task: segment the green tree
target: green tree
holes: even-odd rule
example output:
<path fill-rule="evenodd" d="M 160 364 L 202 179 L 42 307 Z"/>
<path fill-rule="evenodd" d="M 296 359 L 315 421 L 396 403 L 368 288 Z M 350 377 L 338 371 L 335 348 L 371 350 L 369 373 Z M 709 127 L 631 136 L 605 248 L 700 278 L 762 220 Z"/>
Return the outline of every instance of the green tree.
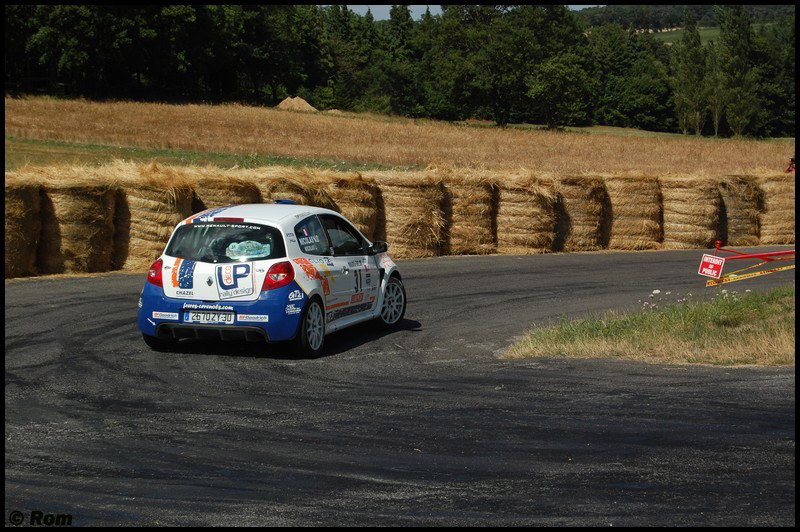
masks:
<path fill-rule="evenodd" d="M 674 75 L 672 79 L 673 84 L 675 109 L 685 135 L 690 125 L 696 135 L 700 135 L 705 121 L 707 105 L 703 82 L 705 74 L 705 52 L 702 46 L 699 32 L 697 26 L 690 10 L 686 9 L 685 13 L 684 32 L 680 41 L 675 48 L 674 59 Z"/>
<path fill-rule="evenodd" d="M 573 53 L 564 53 L 548 59 L 536 67 L 533 73 L 526 78 L 526 82 L 528 89 L 527 94 L 533 102 L 535 110 L 545 117 L 548 128 L 553 129 L 565 124 L 574 125 L 585 125 L 588 121 L 588 104 L 591 81 L 580 57 Z"/>
<path fill-rule="evenodd" d="M 760 103 L 758 97 L 760 75 L 751 63 L 751 53 L 752 33 L 748 11 L 742 6 L 724 6 L 717 9 L 717 15 L 720 25 L 720 63 L 724 81 L 726 105 L 725 115 L 728 123 L 735 136 L 740 136 L 754 131 L 760 110 Z"/>
<path fill-rule="evenodd" d="M 719 58 L 719 47 L 713 40 L 707 44 L 705 75 L 703 85 L 703 89 L 707 97 L 707 103 L 711 118 L 715 137 L 719 136 L 721 123 L 724 115 L 726 100 L 726 95 L 724 85 L 724 77 L 721 68 Z"/>

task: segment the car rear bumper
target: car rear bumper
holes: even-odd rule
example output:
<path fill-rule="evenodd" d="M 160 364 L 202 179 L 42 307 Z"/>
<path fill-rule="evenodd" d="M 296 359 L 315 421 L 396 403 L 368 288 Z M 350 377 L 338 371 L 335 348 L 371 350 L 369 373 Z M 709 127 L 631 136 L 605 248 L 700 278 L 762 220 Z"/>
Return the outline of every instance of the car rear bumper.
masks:
<path fill-rule="evenodd" d="M 177 299 L 166 297 L 160 287 L 146 283 L 142 292 L 138 314 L 138 326 L 144 334 L 164 339 L 190 338 L 276 342 L 289 340 L 295 337 L 307 297 L 296 283 L 292 282 L 284 288 L 261 293 L 256 301 L 237 302 L 227 301 L 213 302 L 198 300 Z M 234 312 L 235 320 L 233 324 L 201 324 L 185 322 L 189 310 L 202 310 Z M 303 298 L 289 301 L 289 293 L 298 294 L 298 289 Z"/>

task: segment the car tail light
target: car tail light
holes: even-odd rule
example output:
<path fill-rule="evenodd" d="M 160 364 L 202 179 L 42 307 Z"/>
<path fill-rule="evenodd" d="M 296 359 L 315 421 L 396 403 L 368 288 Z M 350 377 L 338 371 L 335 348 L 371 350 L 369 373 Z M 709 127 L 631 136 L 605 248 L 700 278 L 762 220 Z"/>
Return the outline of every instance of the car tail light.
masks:
<path fill-rule="evenodd" d="M 151 266 L 148 272 L 147 277 L 147 281 L 152 284 L 156 286 L 163 287 L 162 274 L 162 267 L 163 263 L 162 259 L 157 259 Z"/>
<path fill-rule="evenodd" d="M 290 262 L 285 261 L 274 264 L 270 267 L 265 278 L 262 288 L 262 292 L 265 291 L 277 289 L 286 286 L 294 280 L 294 269 Z"/>

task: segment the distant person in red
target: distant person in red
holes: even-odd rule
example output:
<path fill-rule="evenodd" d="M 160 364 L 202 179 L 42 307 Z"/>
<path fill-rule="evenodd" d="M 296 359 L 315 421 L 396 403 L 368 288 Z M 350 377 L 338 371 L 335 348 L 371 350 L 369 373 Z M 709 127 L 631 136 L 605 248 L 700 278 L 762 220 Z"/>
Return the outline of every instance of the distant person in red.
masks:
<path fill-rule="evenodd" d="M 786 170 L 787 173 L 796 171 L 795 170 L 795 156 L 791 157 L 789 165 Z"/>

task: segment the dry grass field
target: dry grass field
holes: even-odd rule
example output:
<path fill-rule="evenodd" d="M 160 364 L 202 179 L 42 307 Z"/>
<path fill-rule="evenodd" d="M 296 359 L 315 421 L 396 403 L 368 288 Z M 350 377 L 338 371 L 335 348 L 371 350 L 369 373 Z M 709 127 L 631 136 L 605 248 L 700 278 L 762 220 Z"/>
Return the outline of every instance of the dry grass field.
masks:
<path fill-rule="evenodd" d="M 420 167 L 433 163 L 501 169 L 524 168 L 562 173 L 635 171 L 656 174 L 671 172 L 688 173 L 703 172 L 709 175 L 738 174 L 757 168 L 779 172 L 794 152 L 794 143 L 768 143 L 748 140 L 590 135 L 518 129 L 483 128 L 432 121 L 420 121 L 348 114 L 304 113 L 238 105 L 171 105 L 124 102 L 109 103 L 43 98 L 5 99 L 5 132 L 7 137 L 152 148 L 294 157 Z"/>

